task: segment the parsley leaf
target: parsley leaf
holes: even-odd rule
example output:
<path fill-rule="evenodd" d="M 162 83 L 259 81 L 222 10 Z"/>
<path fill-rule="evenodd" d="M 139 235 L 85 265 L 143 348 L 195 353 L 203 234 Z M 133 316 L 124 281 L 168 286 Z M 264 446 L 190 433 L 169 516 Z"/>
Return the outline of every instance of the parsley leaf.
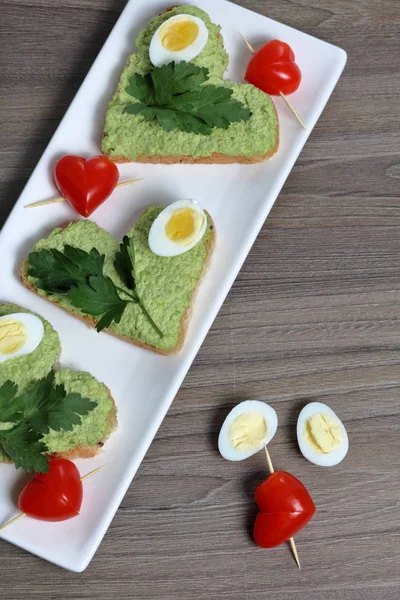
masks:
<path fill-rule="evenodd" d="M 35 382 L 29 390 L 15 400 L 15 404 L 18 408 L 20 414 L 20 418 L 30 423 L 40 409 L 46 402 L 52 391 L 54 383 L 54 373 L 52 370 L 48 375 L 48 376 Z"/>
<path fill-rule="evenodd" d="M 66 245 L 62 253 L 55 249 L 43 249 L 38 252 L 34 252 L 29 255 L 28 259 L 30 267 L 29 271 L 29 275 L 37 279 L 37 287 L 52 293 L 66 293 L 72 286 L 78 282 L 84 283 L 89 275 L 101 275 L 103 271 L 104 259 L 104 255 L 100 255 L 98 251 L 94 248 L 88 253 L 82 250 Z"/>
<path fill-rule="evenodd" d="M 73 426 L 82 424 L 80 416 L 88 414 L 97 404 L 75 393 L 67 394 L 63 385 L 54 385 L 54 372 L 50 372 L 50 374 L 45 378 L 35 382 L 28 392 L 19 397 L 16 401 L 21 408 L 22 418 L 36 431 L 42 434 L 47 434 L 51 428 L 56 431 L 65 430 L 71 431 Z"/>
<path fill-rule="evenodd" d="M 190 133 L 210 135 L 215 127 L 227 129 L 232 122 L 244 121 L 249 119 L 251 115 L 250 111 L 240 102 L 232 98 L 233 93 L 232 89 L 210 84 L 204 85 L 210 75 L 208 70 L 183 61 L 176 64 L 172 62 L 155 69 L 144 75 L 136 73 L 132 76 L 126 91 L 140 102 L 127 105 L 124 112 L 135 115 L 139 114 L 149 121 L 156 120 L 165 131 L 170 131 L 176 129 Z"/>
<path fill-rule="evenodd" d="M 36 279 L 35 286 L 51 294 L 66 294 L 73 306 L 80 309 L 84 313 L 100 318 L 96 326 L 98 332 L 105 328 L 110 326 L 112 322 L 119 323 L 126 307 L 129 302 L 133 302 L 139 305 L 145 316 L 157 333 L 162 336 L 161 332 L 149 315 L 136 293 L 131 258 L 133 251 L 129 246 L 129 241 L 126 236 L 115 259 L 115 267 L 125 285 L 135 293 L 131 294 L 115 285 L 111 278 L 103 274 L 105 255 L 101 255 L 95 247 L 89 253 L 73 246 L 65 245 L 63 252 L 53 249 L 42 249 L 29 255 L 28 259 L 29 267 L 28 274 Z M 124 299 L 118 292 L 129 297 Z"/>
<path fill-rule="evenodd" d="M 133 264 L 134 260 L 133 253 L 133 247 L 130 246 L 130 241 L 128 236 L 124 236 L 123 241 L 120 245 L 120 250 L 115 257 L 114 266 L 118 274 L 126 287 L 133 291 L 134 291 L 136 286 L 133 274 Z"/>
<path fill-rule="evenodd" d="M 14 422 L 18 420 L 19 414 L 18 407 L 16 407 L 14 402 L 17 391 L 18 388 L 16 384 L 9 380 L 0 387 L 0 422 L 6 423 L 10 422 Z"/>
<path fill-rule="evenodd" d="M 45 473 L 49 471 L 48 458 L 45 453 L 48 450 L 46 446 L 41 440 L 41 434 L 37 433 L 28 425 L 21 423 L 10 430 L 1 432 L 0 441 L 0 446 L 8 458 L 14 462 L 17 469 L 22 468 L 26 471 L 30 472 Z"/>
<path fill-rule="evenodd" d="M 151 105 L 154 101 L 154 88 L 152 79 L 149 73 L 143 76 L 139 75 L 131 78 L 128 86 L 127 91 L 130 95 L 134 97 L 142 103 L 146 105 Z"/>
<path fill-rule="evenodd" d="M 123 241 L 120 245 L 120 250 L 116 255 L 114 263 L 114 266 L 125 285 L 129 288 L 132 294 L 118 288 L 118 290 L 128 295 L 131 300 L 139 305 L 145 317 L 161 338 L 163 337 L 163 333 L 152 319 L 137 292 L 134 271 L 134 248 L 131 244 L 128 236 L 124 236 Z"/>
<path fill-rule="evenodd" d="M 239 101 L 231 99 L 232 94 L 232 90 L 222 87 L 217 87 L 208 85 L 200 88 L 199 90 L 188 92 L 172 99 L 172 106 L 178 105 L 179 109 L 184 111 L 203 120 L 211 127 L 219 127 L 225 129 L 229 128 L 230 122 L 242 120 L 242 115 L 248 112 Z"/>
<path fill-rule="evenodd" d="M 13 460 L 17 468 L 21 467 L 28 471 L 46 472 L 48 459 L 46 455 L 48 449 L 42 439 L 43 435 L 51 430 L 58 431 L 71 431 L 74 425 L 78 425 L 82 423 L 81 417 L 87 414 L 96 407 L 97 403 L 83 397 L 77 393 L 67 393 L 63 385 L 54 386 L 54 372 L 51 372 L 47 377 L 34 383 L 24 394 L 17 396 L 17 386 L 8 380 L 0 389 L 0 409 L 1 421 L 16 423 L 10 429 L 0 430 L 0 448 L 6 456 Z M 12 404 L 14 411 L 12 415 L 10 409 Z"/>
<path fill-rule="evenodd" d="M 154 103 L 160 105 L 168 104 L 170 100 L 173 96 L 197 89 L 202 84 L 208 80 L 209 72 L 207 68 L 201 68 L 186 62 L 182 61 L 179 63 L 172 62 L 155 69 L 149 74 L 152 80 L 154 88 Z"/>
<path fill-rule="evenodd" d="M 54 387 L 46 403 L 45 411 L 42 409 L 29 420 L 34 430 L 44 434 L 48 433 L 50 429 L 56 431 L 72 431 L 74 425 L 81 425 L 82 422 L 81 417 L 86 415 L 97 406 L 97 403 L 83 397 L 78 393 L 66 393 L 64 386 L 60 385 Z"/>
<path fill-rule="evenodd" d="M 117 292 L 117 288 L 109 277 L 103 276 L 89 277 L 88 282 L 78 284 L 70 289 L 68 293 L 68 297 L 73 305 L 81 309 L 84 313 L 96 316 L 103 315 L 97 324 L 96 328 L 98 332 L 104 328 L 109 326 L 113 321 L 119 323 L 128 301 L 121 299 Z"/>

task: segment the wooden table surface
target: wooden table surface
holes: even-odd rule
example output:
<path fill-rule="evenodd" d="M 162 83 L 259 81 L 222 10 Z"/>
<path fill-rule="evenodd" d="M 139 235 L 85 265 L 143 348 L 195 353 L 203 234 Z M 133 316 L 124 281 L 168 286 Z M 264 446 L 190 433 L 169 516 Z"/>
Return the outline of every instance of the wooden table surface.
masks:
<path fill-rule="evenodd" d="M 400 594 L 400 459 L 399 455 L 400 405 L 400 198 L 399 70 L 394 57 L 400 54 L 400 6 L 398 0 L 269 0 L 240 0 L 243 5 L 347 49 L 349 62 L 334 94 L 303 151 L 164 422 L 91 565 L 82 575 L 66 572 L 0 540 L 1 586 L 1 600 L 33 599 L 254 600 L 396 600 Z M 0 220 L 2 224 L 124 6 L 126 0 L 1 0 L 0 97 Z M 256 548 L 249 537 L 255 513 L 253 488 L 267 473 L 262 453 L 238 465 L 222 460 L 215 447 L 219 428 L 228 409 L 244 398 L 265 399 L 276 408 L 281 423 L 271 449 L 274 465 L 298 476 L 311 492 L 319 509 L 311 524 L 296 537 L 303 569 L 298 571 L 287 546 L 267 551 Z M 294 432 L 299 409 L 308 401 L 323 401 L 335 409 L 347 426 L 351 447 L 347 460 L 332 470 L 310 465 L 298 451 Z"/>

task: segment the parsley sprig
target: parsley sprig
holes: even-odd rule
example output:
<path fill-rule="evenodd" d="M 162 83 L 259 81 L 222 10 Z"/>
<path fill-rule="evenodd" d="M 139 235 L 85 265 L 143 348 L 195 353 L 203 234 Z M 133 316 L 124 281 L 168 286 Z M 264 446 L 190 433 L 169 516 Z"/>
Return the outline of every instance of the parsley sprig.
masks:
<path fill-rule="evenodd" d="M 103 273 L 105 256 L 100 254 L 94 247 L 89 253 L 66 244 L 62 252 L 55 249 L 42 249 L 29 255 L 29 275 L 36 279 L 36 287 L 44 290 L 50 294 L 65 294 L 73 306 L 80 309 L 83 313 L 100 318 L 96 326 L 97 332 L 109 326 L 112 322 L 119 323 L 126 307 L 130 303 L 138 304 L 146 318 L 159 336 L 163 337 L 162 333 L 148 313 L 137 292 L 133 272 L 133 264 L 130 251 L 133 257 L 133 249 L 129 244 L 129 238 L 125 237 L 115 258 L 115 267 L 122 280 L 131 293 L 115 285 L 111 278 Z"/>
<path fill-rule="evenodd" d="M 146 318 L 161 338 L 163 338 L 163 334 L 151 317 L 143 303 L 137 291 L 134 266 L 134 248 L 130 243 L 128 236 L 124 236 L 123 241 L 120 245 L 120 250 L 116 255 L 114 263 L 114 266 L 124 284 L 131 292 L 129 296 L 133 302 L 138 304 Z M 126 294 L 129 294 L 120 288 L 116 290 L 122 291 Z"/>
<path fill-rule="evenodd" d="M 16 468 L 20 467 L 27 471 L 48 472 L 48 449 L 42 437 L 51 430 L 57 431 L 71 431 L 74 425 L 80 425 L 82 416 L 86 415 L 97 406 L 97 403 L 83 397 L 78 393 L 67 393 L 63 385 L 54 385 L 54 372 L 51 372 L 47 377 L 38 381 L 24 394 L 18 396 L 18 389 L 16 384 L 8 380 L 0 388 L 0 423 L 6 423 L 10 426 L 5 429 L 0 429 L 0 449 L 4 455 L 15 463 Z"/>
<path fill-rule="evenodd" d="M 136 73 L 131 77 L 126 91 L 139 102 L 128 105 L 125 109 L 127 113 L 135 115 L 140 114 L 149 121 L 156 120 L 165 131 L 177 129 L 184 132 L 208 135 L 217 127 L 227 129 L 232 122 L 245 121 L 250 118 L 250 111 L 240 102 L 232 98 L 232 89 L 210 84 L 202 85 L 209 79 L 209 72 L 207 68 L 201 68 L 183 61 L 176 64 L 172 62 L 157 68 L 144 75 Z"/>

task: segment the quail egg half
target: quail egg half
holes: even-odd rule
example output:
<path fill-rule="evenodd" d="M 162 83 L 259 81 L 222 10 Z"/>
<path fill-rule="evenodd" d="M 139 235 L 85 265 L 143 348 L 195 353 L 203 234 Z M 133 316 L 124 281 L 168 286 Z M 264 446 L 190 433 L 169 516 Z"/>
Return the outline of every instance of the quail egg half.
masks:
<path fill-rule="evenodd" d="M 168 19 L 156 30 L 150 44 L 149 51 L 150 60 L 154 66 L 158 67 L 171 62 L 190 61 L 200 54 L 208 41 L 209 33 L 204 21 L 197 17 L 187 14 L 179 14 Z"/>
<path fill-rule="evenodd" d="M 239 404 L 230 411 L 225 420 L 220 431 L 218 442 L 219 451 L 224 458 L 231 461 L 239 461 L 248 458 L 256 453 L 269 443 L 274 436 L 276 432 L 278 424 L 277 414 L 273 408 L 262 401 L 248 400 Z"/>
<path fill-rule="evenodd" d="M 0 363 L 2 363 L 22 355 L 26 355 L 32 353 L 39 345 L 43 338 L 44 332 L 43 321 L 33 314 L 25 313 L 13 313 L 0 317 Z"/>
<path fill-rule="evenodd" d="M 181 200 L 173 203 L 163 210 L 154 221 L 151 226 L 148 239 L 150 250 L 155 254 L 164 257 L 171 257 L 180 255 L 190 250 L 199 243 L 206 231 L 207 225 L 207 216 L 201 207 L 195 202 L 191 200 Z"/>
<path fill-rule="evenodd" d="M 349 448 L 349 442 L 346 430 L 342 422 L 331 408 L 324 404 L 319 402 L 313 402 L 306 405 L 300 413 L 297 423 L 297 438 L 300 449 L 304 457 L 314 464 L 325 467 L 337 465 L 345 458 Z"/>

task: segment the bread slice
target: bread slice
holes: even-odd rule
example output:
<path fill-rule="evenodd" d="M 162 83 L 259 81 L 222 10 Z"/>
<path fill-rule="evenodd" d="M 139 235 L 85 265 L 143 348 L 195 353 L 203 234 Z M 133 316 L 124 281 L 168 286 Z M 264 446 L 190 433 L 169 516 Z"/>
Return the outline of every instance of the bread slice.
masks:
<path fill-rule="evenodd" d="M 275 106 L 269 95 L 247 83 L 239 84 L 222 79 L 229 60 L 220 31 L 220 27 L 212 22 L 208 14 L 195 6 L 183 5 L 173 7 L 164 13 L 153 18 L 140 33 L 136 41 L 137 51 L 130 56 L 121 77 L 116 91 L 111 101 L 107 112 L 101 151 L 113 161 L 119 163 L 128 162 L 174 164 L 250 164 L 264 161 L 272 157 L 279 148 L 279 122 Z M 127 92 L 128 83 L 133 74 L 149 72 L 153 67 L 149 59 L 149 46 L 155 32 L 162 23 L 169 18 L 181 14 L 192 15 L 201 19 L 207 27 L 209 34 L 207 44 L 199 55 L 191 61 L 194 65 L 209 69 L 211 84 L 232 89 L 233 97 L 239 101 L 250 110 L 251 116 L 248 121 L 231 123 L 227 130 L 216 129 L 208 136 L 174 130 L 167 132 L 155 121 L 147 121 L 140 115 L 130 115 L 125 112 L 125 107 L 135 101 Z"/>
<path fill-rule="evenodd" d="M 163 355 L 177 354 L 182 348 L 185 340 L 196 295 L 202 281 L 210 263 L 213 251 L 215 246 L 216 236 L 215 227 L 211 216 L 207 214 L 209 226 L 208 238 L 206 242 L 206 247 L 205 258 L 202 264 L 201 272 L 196 284 L 192 291 L 188 308 L 182 314 L 180 321 L 178 337 L 175 345 L 167 348 L 160 348 L 153 344 L 138 340 L 129 336 L 118 333 L 109 328 L 103 330 L 103 331 L 141 348 Z M 25 260 L 20 269 L 20 276 L 24 286 L 48 301 L 60 306 L 57 300 L 40 292 L 29 279 L 28 273 L 29 265 L 28 260 Z M 85 322 L 91 327 L 95 327 L 98 320 L 88 315 L 75 311 L 69 310 L 66 306 L 61 306 L 63 310 Z M 105 231 L 98 228 L 104 234 L 109 235 Z M 92 223 L 88 221 L 78 223 Z M 92 222 L 93 227 L 96 227 Z"/>

